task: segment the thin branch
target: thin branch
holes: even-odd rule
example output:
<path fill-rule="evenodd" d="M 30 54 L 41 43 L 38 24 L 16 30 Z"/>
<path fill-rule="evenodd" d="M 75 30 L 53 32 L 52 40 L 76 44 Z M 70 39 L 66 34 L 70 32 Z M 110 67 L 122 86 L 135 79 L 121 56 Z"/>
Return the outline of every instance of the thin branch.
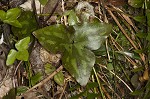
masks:
<path fill-rule="evenodd" d="M 124 35 L 131 44 L 137 51 L 138 49 L 134 42 L 133 41 L 128 35 L 119 22 L 115 16 L 112 12 L 112 10 L 111 12 L 108 8 L 107 10 L 114 20 Z M 144 54 L 139 54 L 143 62 L 145 63 L 145 59 Z"/>
<path fill-rule="evenodd" d="M 130 91 L 130 92 L 134 92 L 133 91 L 125 81 L 124 81 L 117 75 L 113 72 L 107 69 L 106 66 L 104 66 L 100 64 L 97 64 L 100 66 L 104 68 L 110 72 L 111 73 L 123 83 Z"/>
<path fill-rule="evenodd" d="M 60 1 L 61 0 L 57 0 L 57 2 L 52 10 L 50 14 L 45 20 L 45 22 L 49 20 L 54 13 L 56 9 L 57 8 Z"/>
<path fill-rule="evenodd" d="M 31 91 L 36 88 L 43 85 L 44 84 L 48 81 L 55 75 L 64 68 L 63 67 L 62 65 L 57 69 L 55 71 L 42 81 L 37 84 L 28 90 L 27 91 L 27 92 Z"/>

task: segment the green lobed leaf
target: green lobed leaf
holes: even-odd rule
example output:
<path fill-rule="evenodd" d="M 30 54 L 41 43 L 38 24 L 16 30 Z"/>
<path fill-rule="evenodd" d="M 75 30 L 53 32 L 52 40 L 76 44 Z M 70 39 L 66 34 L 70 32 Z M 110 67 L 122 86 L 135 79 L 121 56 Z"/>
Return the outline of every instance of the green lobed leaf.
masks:
<path fill-rule="evenodd" d="M 28 61 L 29 55 L 29 54 L 28 50 L 20 50 L 22 51 L 18 51 L 16 57 L 18 60 L 27 61 Z"/>
<path fill-rule="evenodd" d="M 108 24 L 104 23 L 101 23 L 97 21 L 94 21 L 89 23 L 84 22 L 84 24 L 78 25 L 74 25 L 73 28 L 69 27 L 70 28 L 66 28 L 66 26 L 58 24 L 56 25 L 52 25 L 38 30 L 33 32 L 34 36 L 38 39 L 42 46 L 49 51 L 55 53 L 59 51 L 64 52 L 63 55 L 62 61 L 64 66 L 69 72 L 80 84 L 80 85 L 85 86 L 87 83 L 89 79 L 91 72 L 93 65 L 94 67 L 95 61 L 95 56 L 93 52 L 89 50 L 95 50 L 99 49 L 102 43 L 106 38 L 109 34 L 112 28 L 112 26 Z"/>
<path fill-rule="evenodd" d="M 110 32 L 112 28 L 113 27 L 109 24 L 97 22 L 93 22 L 91 23 L 85 23 L 81 25 L 74 26 L 76 32 L 75 33 L 74 43 L 79 43 L 84 46 L 91 50 L 95 50 L 99 49 L 102 43 L 106 38 Z"/>
<path fill-rule="evenodd" d="M 37 24 L 35 17 L 36 16 L 32 13 L 34 12 L 29 11 L 23 11 L 18 19 L 18 20 L 22 26 L 22 28 L 18 28 L 13 26 L 11 29 L 14 35 L 18 37 L 18 39 L 21 39 L 28 36 L 31 37 L 32 37 L 32 32 L 37 29 L 38 25 L 37 27 Z"/>
<path fill-rule="evenodd" d="M 9 10 L 8 10 L 6 14 L 6 19 L 8 19 L 13 20 L 18 18 L 21 13 L 21 9 L 19 8 L 13 8 Z"/>
<path fill-rule="evenodd" d="M 15 61 L 16 59 L 17 51 L 13 49 L 12 48 L 9 52 L 8 56 L 7 57 L 6 63 L 7 67 L 8 65 L 12 65 Z"/>
<path fill-rule="evenodd" d="M 143 6 L 144 0 L 128 0 L 128 4 L 132 6 L 132 7 L 139 8 Z"/>
<path fill-rule="evenodd" d="M 87 83 L 89 79 L 91 72 L 92 68 L 94 65 L 95 61 L 95 57 L 94 53 L 87 49 L 83 48 L 78 44 L 77 45 L 73 45 L 69 46 L 67 50 L 64 54 L 62 60 L 64 66 L 69 72 L 74 78 L 75 76 L 75 78 L 80 85 L 85 86 Z"/>
<path fill-rule="evenodd" d="M 63 86 L 64 84 L 64 73 L 63 75 L 62 71 L 58 72 L 54 77 L 54 80 L 58 85 Z"/>
<path fill-rule="evenodd" d="M 6 19 L 6 12 L 2 10 L 0 10 L 0 20 L 2 21 Z"/>
<path fill-rule="evenodd" d="M 26 50 L 28 47 L 30 41 L 30 37 L 26 37 L 26 38 L 20 40 L 15 44 L 15 48 L 16 47 L 18 51 Z"/>
<path fill-rule="evenodd" d="M 54 25 L 53 25 L 46 27 L 45 27 L 41 29 L 34 31 L 33 34 L 39 41 L 42 46 L 47 50 L 54 53 L 58 51 L 62 51 L 63 53 L 64 49 L 64 45 L 69 43 L 70 42 L 69 39 L 70 34 L 68 33 L 67 29 L 64 25 L 58 24 Z"/>

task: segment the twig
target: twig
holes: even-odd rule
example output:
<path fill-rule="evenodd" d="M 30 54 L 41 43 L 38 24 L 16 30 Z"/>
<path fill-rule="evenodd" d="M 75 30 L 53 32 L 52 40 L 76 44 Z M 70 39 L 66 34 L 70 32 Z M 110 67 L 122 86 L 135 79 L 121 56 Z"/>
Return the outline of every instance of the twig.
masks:
<path fill-rule="evenodd" d="M 23 61 L 20 61 L 17 66 L 15 70 L 14 75 L 15 76 L 20 65 Z"/>
<path fill-rule="evenodd" d="M 126 82 L 125 82 L 117 75 L 113 72 L 107 69 L 106 66 L 104 66 L 100 64 L 97 64 L 100 66 L 106 69 L 115 76 L 117 77 L 115 78 L 118 78 L 130 91 L 130 92 L 134 92 L 133 91 Z"/>
<path fill-rule="evenodd" d="M 26 91 L 28 92 L 38 87 L 43 85 L 44 84 L 48 81 L 55 75 L 64 68 L 63 67 L 62 65 L 57 69 L 55 71 L 42 81 L 37 84 L 28 90 Z"/>
<path fill-rule="evenodd" d="M 50 14 L 45 20 L 45 22 L 49 20 L 55 11 L 60 1 L 61 0 L 57 0 L 57 2 L 52 10 Z"/>
<path fill-rule="evenodd" d="M 62 99 L 62 97 L 67 86 L 67 81 L 64 86 L 63 90 L 59 98 L 60 99 Z"/>
<path fill-rule="evenodd" d="M 138 50 L 137 46 L 135 44 L 132 39 L 128 36 L 126 32 L 121 25 L 113 13 L 109 10 L 107 10 L 114 20 L 124 35 L 131 44 L 136 50 Z M 145 59 L 144 54 L 139 54 L 143 62 L 145 63 Z"/>

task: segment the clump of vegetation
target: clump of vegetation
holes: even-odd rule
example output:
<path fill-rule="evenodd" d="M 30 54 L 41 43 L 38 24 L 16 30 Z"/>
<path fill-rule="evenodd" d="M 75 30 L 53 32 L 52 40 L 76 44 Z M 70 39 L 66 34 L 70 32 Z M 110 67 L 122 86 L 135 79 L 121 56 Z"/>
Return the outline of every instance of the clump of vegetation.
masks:
<path fill-rule="evenodd" d="M 99 98 L 106 99 L 119 98 L 117 99 L 126 98 L 142 98 L 146 99 L 150 98 L 149 94 L 150 92 L 149 83 L 150 85 L 149 76 L 149 66 L 150 62 L 149 58 L 150 48 L 150 1 L 148 0 L 125 0 L 120 1 L 116 0 L 97 0 L 93 1 L 87 0 L 76 0 L 78 1 L 70 0 L 53 0 L 55 1 L 47 0 L 34 0 L 25 2 L 13 0 L 9 1 L 1 0 L 0 21 L 1 29 L 0 27 L 1 36 L 1 47 L 6 57 L 1 59 L 6 66 L 1 66 L 2 73 L 0 74 L 1 82 L 0 91 L 6 89 L 4 94 L 0 96 L 7 99 L 12 97 L 22 98 L 20 97 L 29 98 L 56 98 L 63 99 L 67 98 L 76 99 L 80 98 L 95 99 Z M 4 87 L 5 83 L 10 83 L 9 85 Z M 32 5 L 30 9 L 26 4 Z M 2 39 L 4 34 L 4 40 Z"/>

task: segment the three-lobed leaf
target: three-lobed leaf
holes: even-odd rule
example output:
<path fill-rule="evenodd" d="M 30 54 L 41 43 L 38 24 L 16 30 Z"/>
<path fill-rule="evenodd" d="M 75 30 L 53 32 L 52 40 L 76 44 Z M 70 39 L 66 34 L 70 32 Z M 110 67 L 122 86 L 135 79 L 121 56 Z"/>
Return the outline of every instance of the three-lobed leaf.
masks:
<path fill-rule="evenodd" d="M 15 61 L 16 59 L 24 61 L 27 61 L 29 57 L 29 54 L 27 49 L 30 41 L 30 37 L 27 37 L 23 39 L 18 41 L 15 45 L 15 46 L 18 51 L 14 50 L 16 49 L 11 49 L 9 52 L 8 57 L 7 55 L 6 65 L 9 66 L 7 65 L 12 65 Z"/>
<path fill-rule="evenodd" d="M 0 20 L 4 22 L 5 23 L 9 24 L 13 26 L 21 28 L 22 26 L 17 19 L 21 13 L 21 9 L 19 8 L 13 8 L 11 9 L 6 12 L 2 10 L 0 10 L 0 14 L 1 12 L 0 16 Z"/>
<path fill-rule="evenodd" d="M 79 24 L 74 23 L 74 18 L 69 24 L 74 26 L 70 26 L 69 28 L 63 25 L 57 24 L 58 25 L 53 25 L 37 30 L 33 32 L 34 36 L 38 39 L 42 46 L 49 51 L 55 53 L 59 51 L 63 52 L 62 61 L 62 62 L 64 66 L 69 72 L 77 81 L 80 85 L 84 86 L 86 85 L 88 81 L 93 67 L 95 63 L 95 56 L 93 52 L 90 50 L 95 50 L 99 49 L 102 43 L 106 38 L 109 34 L 111 30 L 112 26 L 108 24 L 104 23 L 101 23 L 97 21 L 89 22 L 90 23 L 84 22 L 84 23 L 79 25 Z"/>

